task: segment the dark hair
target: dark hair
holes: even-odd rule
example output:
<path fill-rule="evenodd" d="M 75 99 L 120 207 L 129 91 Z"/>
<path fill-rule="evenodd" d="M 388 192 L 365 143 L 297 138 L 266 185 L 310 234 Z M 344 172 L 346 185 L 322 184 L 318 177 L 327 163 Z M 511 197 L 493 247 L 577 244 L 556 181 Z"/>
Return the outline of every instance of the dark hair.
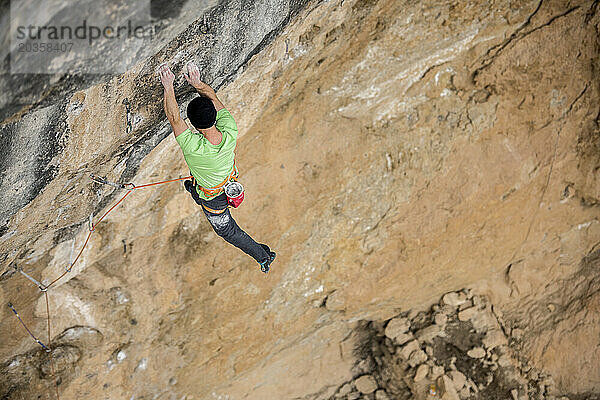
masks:
<path fill-rule="evenodd" d="M 200 96 L 191 100 L 187 107 L 187 116 L 193 126 L 197 129 L 207 129 L 214 125 L 216 118 L 216 110 L 212 101 L 208 97 Z"/>

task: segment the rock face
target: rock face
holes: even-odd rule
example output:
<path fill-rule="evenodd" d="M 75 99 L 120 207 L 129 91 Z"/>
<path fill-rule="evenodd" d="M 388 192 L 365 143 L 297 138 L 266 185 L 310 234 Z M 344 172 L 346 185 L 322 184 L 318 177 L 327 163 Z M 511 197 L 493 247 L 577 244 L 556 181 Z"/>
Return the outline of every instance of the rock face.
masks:
<path fill-rule="evenodd" d="M 598 54 L 599 5 L 593 1 L 527 1 L 422 2 L 390 0 L 296 1 L 241 2 L 230 0 L 200 8 L 183 8 L 182 26 L 166 30 L 162 40 L 147 58 L 122 75 L 70 84 L 68 77 L 43 84 L 42 94 L 27 86 L 2 103 L 0 207 L 0 304 L 12 303 L 32 332 L 52 348 L 54 374 L 47 353 L 28 336 L 9 307 L 0 308 L 0 398 L 32 398 L 55 391 L 52 375 L 60 379 L 60 398 L 139 398 L 236 399 L 425 398 L 429 386 L 441 380 L 460 398 L 593 398 L 600 390 L 599 369 L 590 367 L 600 358 L 600 221 L 600 156 Z M 262 275 L 255 262 L 214 235 L 201 212 L 179 183 L 136 190 L 98 226 L 74 269 L 48 291 L 51 328 L 47 335 L 46 296 L 12 267 L 17 266 L 44 284 L 62 274 L 86 239 L 90 212 L 96 221 L 125 192 L 91 183 L 89 173 L 136 185 L 187 175 L 187 169 L 162 112 L 162 90 L 153 72 L 156 65 L 167 60 L 179 76 L 176 89 L 183 109 L 193 94 L 180 77 L 187 54 L 201 63 L 206 78 L 235 117 L 240 131 L 236 157 L 247 199 L 234 217 L 253 237 L 278 251 L 271 273 Z M 217 33 L 201 41 L 196 31 L 206 12 Z M 374 392 L 361 394 L 355 381 L 366 374 L 375 380 Z M 124 98 L 131 104 L 132 131 L 127 133 Z M 386 332 L 394 318 L 408 323 Z M 18 103 L 22 93 L 31 93 L 29 104 Z M 474 359 L 467 354 L 476 347 L 485 351 Z"/>
<path fill-rule="evenodd" d="M 71 96 L 77 90 L 99 79 L 98 75 L 85 75 L 74 78 L 67 76 L 55 77 L 60 81 L 49 89 L 44 75 L 33 75 L 35 79 L 25 79 L 22 75 L 4 74 L 0 80 L 0 89 L 7 94 L 2 98 L 9 103 L 0 114 L 9 121 L 16 118 L 7 111 L 17 105 L 32 111 L 14 122 L 4 123 L 0 128 L 2 175 L 0 183 L 0 226 L 5 226 L 8 217 L 27 204 L 55 177 L 60 181 L 65 169 L 71 169 L 71 174 L 79 179 L 81 170 L 97 170 L 102 163 L 126 163 L 125 171 L 117 178 L 127 180 L 134 176 L 141 160 L 169 133 L 162 122 L 162 113 L 159 106 L 163 88 L 152 73 L 158 64 L 167 60 L 178 75 L 187 61 L 193 58 L 202 68 L 202 77 L 216 89 L 229 82 L 251 57 L 263 48 L 307 2 L 307 0 L 273 0 L 249 7 L 241 1 L 226 1 L 219 3 L 193 0 L 189 2 L 175 21 L 163 21 L 157 37 L 143 52 L 148 54 L 147 59 L 124 76 L 112 78 L 107 77 L 101 86 L 102 106 L 93 99 L 84 100 L 89 93 L 81 92 Z M 92 150 L 79 147 L 80 157 L 67 167 L 64 159 L 76 149 L 70 149 L 81 133 L 78 129 L 94 129 L 94 135 L 103 137 L 91 146 L 99 146 Z M 120 103 L 127 97 L 132 105 L 135 136 L 125 137 L 125 107 Z M 192 99 L 188 84 L 184 89 L 183 80 L 176 82 L 183 100 Z M 76 120 L 98 119 L 98 126 L 78 126 Z M 55 102 L 48 105 L 48 98 L 42 100 L 42 90 L 50 91 Z M 36 99 L 30 104 L 21 104 L 21 97 Z M 106 115 L 94 114 L 100 108 L 105 108 Z M 106 54 L 108 58 L 118 58 L 118 54 Z M 203 26 L 205 19 L 210 29 L 204 30 Z M 78 142 L 76 146 L 86 146 L 85 142 Z M 110 148 L 116 143 L 118 148 Z M 270 11 L 266 14 L 263 7 Z"/>

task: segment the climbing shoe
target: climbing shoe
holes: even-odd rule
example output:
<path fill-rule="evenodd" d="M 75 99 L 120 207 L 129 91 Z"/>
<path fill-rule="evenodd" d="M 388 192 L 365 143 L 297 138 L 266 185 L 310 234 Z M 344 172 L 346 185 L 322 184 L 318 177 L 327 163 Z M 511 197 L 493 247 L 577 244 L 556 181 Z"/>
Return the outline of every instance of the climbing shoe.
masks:
<path fill-rule="evenodd" d="M 194 185 L 191 179 L 189 179 L 184 181 L 184 186 L 187 191 L 191 193 L 194 188 Z"/>
<path fill-rule="evenodd" d="M 185 181 L 184 182 L 184 186 L 186 190 L 190 193 L 193 199 L 198 205 L 202 205 L 201 200 L 195 188 L 195 184 L 194 184 L 193 180 L 187 180 Z"/>
<path fill-rule="evenodd" d="M 276 256 L 276 253 L 269 250 L 268 252 L 269 254 L 269 258 L 266 260 L 260 263 L 259 263 L 261 271 L 265 273 L 268 273 L 270 269 L 270 265 L 274 260 Z"/>

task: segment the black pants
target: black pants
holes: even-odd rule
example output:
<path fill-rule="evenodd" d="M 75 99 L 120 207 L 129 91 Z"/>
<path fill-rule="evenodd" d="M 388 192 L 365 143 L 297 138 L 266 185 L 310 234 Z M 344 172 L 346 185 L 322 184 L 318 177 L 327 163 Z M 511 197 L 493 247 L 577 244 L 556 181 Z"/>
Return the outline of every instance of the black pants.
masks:
<path fill-rule="evenodd" d="M 220 236 L 228 242 L 240 249 L 253 258 L 259 263 L 266 261 L 269 257 L 270 248 L 267 245 L 258 243 L 239 227 L 227 207 L 227 198 L 225 192 L 208 201 L 201 199 L 193 187 L 191 193 L 193 198 L 200 206 L 204 205 L 213 210 L 226 210 L 220 213 L 213 213 L 202 207 L 203 211 L 216 234 Z"/>

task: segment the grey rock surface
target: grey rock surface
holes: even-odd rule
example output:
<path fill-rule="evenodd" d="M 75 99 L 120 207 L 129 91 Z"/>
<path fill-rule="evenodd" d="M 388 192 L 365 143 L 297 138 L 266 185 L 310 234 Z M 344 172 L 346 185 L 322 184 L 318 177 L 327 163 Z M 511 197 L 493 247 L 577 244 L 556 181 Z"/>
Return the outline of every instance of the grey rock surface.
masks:
<path fill-rule="evenodd" d="M 195 11 L 192 6 L 186 17 L 173 21 L 139 57 L 144 60 L 139 71 L 133 78 L 136 89 L 133 97 L 128 99 L 134 110 L 156 100 L 163 93 L 160 84 L 154 73 L 156 66 L 167 61 L 178 76 L 188 60 L 194 60 L 201 69 L 202 78 L 217 90 L 232 79 L 251 57 L 265 47 L 308 2 L 307 0 L 269 0 L 250 4 L 239 0 L 227 0 L 211 6 L 212 2 L 194 2 L 199 5 Z M 30 202 L 58 174 L 62 144 L 70 135 L 65 123 L 70 97 L 75 91 L 109 79 L 109 76 L 90 75 L 80 76 L 63 76 L 53 83 L 47 82 L 48 76 L 31 76 L 5 74 L 0 77 L 0 89 L 4 94 L 0 103 L 0 117 L 5 120 L 0 126 L 0 199 L 0 234 L 5 233 L 7 220 L 17 211 Z M 88 173 L 93 172 L 104 160 L 111 159 L 126 166 L 119 180 L 126 181 L 134 176 L 141 160 L 170 133 L 164 126 L 166 118 L 158 109 L 151 118 L 133 130 L 130 141 L 111 154 L 90 155 L 89 162 L 80 167 Z M 180 80 L 175 85 L 181 104 L 195 96 L 188 84 Z M 31 107 L 25 118 L 13 117 L 12 121 L 5 119 L 18 111 L 16 107 Z M 112 200 L 114 193 L 100 199 L 95 209 L 99 210 Z M 204 34 L 204 15 L 211 26 L 208 33 Z M 115 90 L 117 85 L 108 83 L 105 90 Z"/>

